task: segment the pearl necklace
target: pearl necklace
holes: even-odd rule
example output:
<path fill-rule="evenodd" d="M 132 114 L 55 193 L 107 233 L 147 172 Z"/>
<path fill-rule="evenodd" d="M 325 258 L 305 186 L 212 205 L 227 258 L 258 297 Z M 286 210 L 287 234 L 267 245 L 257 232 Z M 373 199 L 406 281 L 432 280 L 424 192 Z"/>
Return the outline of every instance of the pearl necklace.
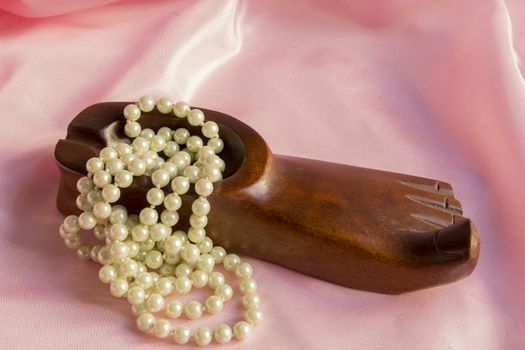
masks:
<path fill-rule="evenodd" d="M 206 121 L 202 110 L 192 109 L 184 102 L 173 103 L 164 97 L 156 102 L 151 96 L 142 96 L 137 103 L 127 105 L 123 112 L 126 121 L 124 132 L 132 140 L 131 144 L 120 142 L 102 149 L 98 157 L 90 158 L 85 165 L 88 175 L 78 180 L 77 187 L 80 194 L 75 201 L 82 214 L 67 216 L 58 230 L 68 248 L 75 249 L 79 258 L 100 263 L 99 279 L 110 286 L 110 293 L 116 297 L 126 297 L 137 320 L 139 330 L 163 338 L 171 336 L 176 344 L 185 344 L 192 340 L 199 345 L 207 345 L 214 339 L 219 343 L 227 343 L 234 337 L 239 340 L 245 339 L 253 327 L 262 320 L 256 282 L 252 278 L 252 267 L 234 254 L 227 254 L 224 248 L 215 245 L 205 232 L 210 205 L 206 197 L 213 192 L 213 183 L 222 179 L 225 163 L 218 155 L 225 146 L 219 136 L 219 127 L 214 121 Z M 244 318 L 231 327 L 221 322 L 213 331 L 203 325 L 192 332 L 186 324 L 173 327 L 168 319 L 153 315 L 163 310 L 168 318 L 175 319 L 183 315 L 190 320 L 199 319 L 205 312 L 216 315 L 233 296 L 232 287 L 225 283 L 225 276 L 214 269 L 215 264 L 222 264 L 226 271 L 232 271 L 240 281 L 239 286 L 245 311 Z M 134 177 L 150 175 L 153 186 L 147 193 L 146 199 L 150 206 L 142 209 L 138 215 L 129 215 L 125 206 L 114 204 L 120 199 L 121 189 L 131 186 Z M 208 140 L 206 146 L 199 136 L 192 136 L 186 128 L 171 129 L 163 126 L 156 133 L 150 129 L 143 129 L 138 122 L 142 114 L 153 111 L 155 107 L 163 114 L 187 120 L 191 126 L 201 126 L 202 133 Z M 172 230 L 179 220 L 178 210 L 182 204 L 181 196 L 189 191 L 191 184 L 199 197 L 192 202 L 189 231 Z M 193 288 L 202 288 L 207 286 L 215 292 L 202 303 L 195 300 L 182 304 L 178 299 L 164 300 L 173 292 L 184 296 Z M 84 243 L 80 235 L 80 230 L 92 231 L 95 238 L 106 242 L 102 245 L 89 245 Z M 164 189 L 170 185 L 173 193 L 166 194 Z M 160 214 L 157 209 L 161 204 L 164 208 Z"/>

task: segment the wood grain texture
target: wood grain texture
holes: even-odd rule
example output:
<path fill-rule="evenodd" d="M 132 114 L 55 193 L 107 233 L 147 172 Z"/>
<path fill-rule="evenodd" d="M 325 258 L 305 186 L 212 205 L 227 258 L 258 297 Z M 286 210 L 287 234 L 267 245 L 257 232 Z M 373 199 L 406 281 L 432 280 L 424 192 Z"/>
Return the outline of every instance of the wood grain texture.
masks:
<path fill-rule="evenodd" d="M 208 119 L 218 122 L 226 148 L 221 155 L 227 166 L 223 180 L 216 184 L 214 193 L 209 197 L 212 208 L 206 230 L 215 243 L 223 246 L 229 251 L 260 258 L 318 278 L 353 288 L 383 293 L 396 294 L 453 282 L 470 274 L 476 265 L 479 253 L 479 238 L 474 224 L 462 215 L 462 209 L 449 184 L 435 180 L 326 162 L 272 154 L 267 144 L 256 131 L 233 117 L 214 111 L 201 108 Z M 127 103 L 114 102 L 93 105 L 79 114 L 69 125 L 67 137 L 57 143 L 55 155 L 61 175 L 56 207 L 64 214 L 80 213 L 75 205 L 77 180 L 86 173 L 85 162 L 102 148 L 115 142 L 127 140 L 122 131 L 124 122 L 121 112 Z M 123 190 L 120 202 L 134 213 L 146 205 L 146 191 L 152 185 L 148 176 L 137 177 L 131 187 Z M 141 124 L 154 130 L 163 126 L 188 128 L 193 134 L 200 134 L 199 128 L 189 126 L 186 121 L 153 112 L 141 117 Z M 197 196 L 191 192 L 182 197 L 184 204 L 180 212 L 182 218 L 189 218 L 191 200 Z M 176 228 L 187 229 L 188 224 L 182 219 Z"/>

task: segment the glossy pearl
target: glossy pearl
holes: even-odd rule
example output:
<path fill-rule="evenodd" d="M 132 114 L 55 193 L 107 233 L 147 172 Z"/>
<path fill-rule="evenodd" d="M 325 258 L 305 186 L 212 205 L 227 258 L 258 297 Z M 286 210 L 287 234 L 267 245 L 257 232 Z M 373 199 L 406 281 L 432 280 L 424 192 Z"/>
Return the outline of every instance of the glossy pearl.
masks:
<path fill-rule="evenodd" d="M 86 164 L 86 169 L 88 172 L 89 173 L 94 174 L 96 171 L 105 169 L 104 168 L 104 163 L 100 158 L 96 157 L 93 157 L 89 159 Z"/>
<path fill-rule="evenodd" d="M 145 173 L 146 169 L 146 163 L 141 159 L 137 158 L 130 162 L 129 166 L 128 167 L 129 171 L 131 172 L 133 176 L 141 176 Z"/>
<path fill-rule="evenodd" d="M 120 189 L 116 186 L 112 184 L 107 184 L 102 190 L 102 198 L 106 201 L 110 203 L 117 202 L 120 197 Z"/>
<path fill-rule="evenodd" d="M 152 287 L 154 283 L 154 281 L 153 277 L 150 273 L 146 272 L 142 272 L 144 273 L 141 273 L 136 277 L 135 282 L 144 289 L 146 290 Z"/>
<path fill-rule="evenodd" d="M 152 293 L 147 299 L 145 303 L 146 309 L 151 312 L 157 312 L 163 309 L 165 305 L 164 299 L 163 296 L 157 293 Z"/>
<path fill-rule="evenodd" d="M 235 272 L 236 276 L 242 279 L 249 278 L 251 277 L 253 270 L 251 265 L 245 262 L 242 262 L 236 267 Z"/>
<path fill-rule="evenodd" d="M 209 313 L 214 314 L 220 312 L 223 308 L 223 301 L 221 297 L 214 295 L 212 295 L 206 299 L 205 305 L 206 309 Z"/>
<path fill-rule="evenodd" d="M 171 293 L 173 289 L 173 284 L 170 278 L 162 277 L 157 281 L 155 285 L 157 290 L 161 295 L 165 296 Z"/>
<path fill-rule="evenodd" d="M 171 183 L 172 190 L 176 193 L 180 195 L 184 194 L 189 191 L 190 184 L 189 180 L 187 177 L 181 176 L 176 176 Z"/>
<path fill-rule="evenodd" d="M 92 213 L 88 212 L 84 212 L 79 216 L 78 221 L 79 227 L 85 230 L 90 230 L 92 229 L 96 226 L 97 222 L 95 217 Z"/>
<path fill-rule="evenodd" d="M 138 102 L 138 106 L 142 112 L 150 112 L 154 109 L 155 105 L 155 101 L 153 97 L 151 96 L 141 96 Z"/>
<path fill-rule="evenodd" d="M 116 297 L 120 297 L 124 296 L 127 292 L 129 286 L 127 281 L 123 279 L 119 278 L 118 278 L 111 282 L 110 287 L 110 291 L 112 295 Z"/>
<path fill-rule="evenodd" d="M 244 321 L 239 321 L 234 325 L 233 329 L 233 333 L 238 340 L 241 340 L 246 339 L 249 334 L 251 330 L 251 325 Z"/>
<path fill-rule="evenodd" d="M 125 165 L 123 161 L 119 159 L 112 159 L 107 162 L 106 167 L 107 171 L 111 174 L 109 175 L 115 176 L 119 171 L 124 170 L 124 167 Z"/>
<path fill-rule="evenodd" d="M 217 138 L 212 138 L 208 140 L 207 145 L 211 147 L 217 155 L 220 151 L 221 153 L 224 147 L 224 144 L 222 140 L 220 138 L 216 137 Z"/>
<path fill-rule="evenodd" d="M 117 271 L 113 266 L 109 265 L 104 265 L 99 271 L 99 279 L 104 283 L 110 283 L 114 281 L 117 277 Z"/>
<path fill-rule="evenodd" d="M 99 188 L 103 188 L 105 186 L 110 184 L 112 179 L 110 174 L 107 172 L 103 170 L 99 170 L 94 173 L 93 177 L 93 181 L 95 185 Z"/>
<path fill-rule="evenodd" d="M 219 286 L 224 284 L 225 282 L 225 278 L 223 274 L 217 271 L 210 274 L 209 273 L 208 282 L 208 286 L 213 289 L 215 289 Z"/>
<path fill-rule="evenodd" d="M 207 215 L 210 211 L 210 204 L 207 199 L 203 197 L 200 197 L 193 201 L 192 206 L 192 212 L 198 215 L 205 216 L 203 215 Z"/>
<path fill-rule="evenodd" d="M 206 179 L 199 179 L 195 184 L 195 190 L 198 195 L 203 196 L 209 196 L 213 191 L 213 184 L 210 180 Z"/>
<path fill-rule="evenodd" d="M 203 271 L 208 273 L 212 272 L 215 262 L 214 258 L 209 254 L 203 254 L 198 257 L 197 262 L 197 268 Z"/>
<path fill-rule="evenodd" d="M 207 285 L 208 281 L 208 274 L 205 272 L 200 270 L 196 270 L 191 273 L 191 279 L 193 286 L 197 288 L 201 288 Z"/>
<path fill-rule="evenodd" d="M 165 186 L 170 182 L 170 178 L 169 173 L 165 170 L 159 169 L 154 172 L 151 177 L 152 183 L 156 186 L 161 187 L 161 188 Z"/>
<path fill-rule="evenodd" d="M 149 230 L 147 226 L 143 225 L 136 225 L 136 226 L 132 228 L 131 233 L 133 240 L 134 240 L 138 242 L 142 242 L 146 241 L 149 237 Z"/>
<path fill-rule="evenodd" d="M 82 194 L 86 194 L 94 188 L 94 184 L 92 179 L 88 177 L 81 177 L 77 182 L 76 186 L 78 191 Z"/>
<path fill-rule="evenodd" d="M 205 237 L 206 237 L 206 233 L 204 229 L 203 228 L 199 228 L 191 227 L 188 231 L 188 239 L 194 243 L 198 243 L 202 242 Z"/>
<path fill-rule="evenodd" d="M 223 263 L 224 257 L 227 255 L 225 249 L 219 246 L 214 246 L 216 247 L 213 247 L 210 253 L 214 258 L 216 264 L 220 264 Z"/>
<path fill-rule="evenodd" d="M 166 313 L 169 317 L 174 319 L 179 317 L 182 315 L 183 311 L 183 306 L 181 302 L 177 300 L 173 300 L 168 303 L 168 304 L 166 308 Z"/>
<path fill-rule="evenodd" d="M 185 246 L 181 252 L 181 256 L 186 262 L 191 263 L 196 262 L 200 255 L 200 251 L 198 247 L 193 244 L 189 244 Z"/>
<path fill-rule="evenodd" d="M 223 301 L 227 301 L 231 299 L 233 295 L 233 291 L 231 287 L 227 284 L 223 284 L 218 286 L 215 288 L 215 295 L 216 295 L 223 299 Z"/>
<path fill-rule="evenodd" d="M 224 257 L 223 262 L 224 268 L 228 271 L 234 271 L 236 268 L 241 262 L 241 260 L 238 255 L 234 254 L 229 254 Z"/>
<path fill-rule="evenodd" d="M 124 116 L 127 120 L 134 121 L 138 120 L 140 118 L 141 114 L 141 112 L 138 106 L 134 104 L 128 104 L 124 109 L 124 113 L 123 111 Z"/>
<path fill-rule="evenodd" d="M 190 136 L 190 134 L 188 130 L 184 128 L 180 128 L 176 130 L 175 131 L 173 137 L 174 141 L 178 143 L 179 145 L 184 144 L 185 144 L 187 140 Z"/>
<path fill-rule="evenodd" d="M 148 313 L 142 313 L 137 319 L 137 326 L 140 331 L 144 332 L 148 332 L 155 324 L 156 323 L 155 318 L 152 314 Z"/>
<path fill-rule="evenodd" d="M 179 216 L 177 212 L 175 211 L 168 210 L 164 210 L 161 214 L 161 222 L 165 225 L 169 227 L 171 227 L 177 224 L 179 220 Z"/>
<path fill-rule="evenodd" d="M 152 225 L 158 222 L 158 214 L 156 210 L 151 208 L 145 208 L 143 209 L 142 209 L 139 215 L 140 222 L 145 225 Z"/>
<path fill-rule="evenodd" d="M 209 138 L 213 138 L 218 136 L 219 128 L 217 124 L 215 122 L 211 121 L 207 121 L 202 127 L 202 132 L 205 137 Z"/>
<path fill-rule="evenodd" d="M 170 334 L 171 330 L 171 324 L 168 320 L 164 319 L 159 319 L 161 320 L 157 320 L 153 328 L 153 332 L 156 337 L 160 338 L 164 338 L 168 336 Z"/>
<path fill-rule="evenodd" d="M 183 118 L 187 117 L 188 113 L 190 112 L 190 108 L 188 104 L 186 102 L 180 101 L 176 103 L 175 103 L 173 107 L 173 111 L 176 117 L 177 116 L 179 118 Z"/>
<path fill-rule="evenodd" d="M 203 147 L 203 143 L 202 139 L 198 136 L 190 136 L 187 141 L 186 143 L 186 147 L 192 152 L 197 152 Z"/>
<path fill-rule="evenodd" d="M 189 219 L 190 225 L 193 228 L 198 229 L 202 229 L 207 225 L 208 221 L 208 219 L 206 215 L 200 216 L 201 215 L 192 214 Z"/>
<path fill-rule="evenodd" d="M 132 184 L 133 180 L 133 175 L 130 171 L 126 170 L 122 170 L 115 174 L 115 182 L 118 187 L 122 188 L 126 188 L 130 186 Z"/>
<path fill-rule="evenodd" d="M 193 320 L 198 318 L 201 317 L 203 312 L 203 308 L 201 303 L 197 301 L 189 301 L 184 307 L 184 313 L 186 317 Z"/>
<path fill-rule="evenodd" d="M 123 241 L 127 238 L 128 234 L 128 230 L 126 226 L 124 224 L 118 223 L 113 225 L 112 225 L 109 232 L 109 237 L 113 240 L 119 241 Z"/>
<path fill-rule="evenodd" d="M 245 318 L 247 322 L 253 325 L 259 324 L 262 320 L 263 319 L 263 315 L 261 311 L 258 309 L 249 309 L 251 310 L 247 310 L 245 314 Z"/>
<path fill-rule="evenodd" d="M 160 252 L 156 251 L 151 251 L 147 253 L 145 260 L 146 265 L 150 268 L 154 269 L 158 268 L 162 265 L 163 261 L 162 255 Z"/>
<path fill-rule="evenodd" d="M 198 167 L 194 166 L 189 166 L 185 168 L 183 172 L 183 175 L 188 178 L 190 183 L 194 183 L 200 179 L 201 175 L 201 171 Z"/>
<path fill-rule="evenodd" d="M 214 332 L 214 338 L 218 343 L 223 344 L 230 342 L 232 338 L 233 334 L 231 327 L 223 323 L 217 326 Z"/>
<path fill-rule="evenodd" d="M 179 294 L 183 295 L 188 293 L 191 289 L 192 288 L 192 284 L 191 280 L 187 277 L 183 276 L 176 278 L 175 285 L 175 291 Z"/>
<path fill-rule="evenodd" d="M 256 282 L 252 279 L 245 279 L 243 280 L 242 280 L 239 286 L 239 288 L 242 294 L 251 294 L 256 292 L 257 290 L 257 286 Z"/>
<path fill-rule="evenodd" d="M 147 193 L 146 198 L 149 204 L 156 206 L 157 206 L 163 203 L 165 197 L 164 192 L 164 191 L 158 188 L 151 188 Z"/>
<path fill-rule="evenodd" d="M 127 299 L 130 304 L 134 305 L 138 305 L 143 303 L 145 298 L 145 292 L 143 288 L 137 286 L 133 286 L 135 287 L 130 288 L 127 294 Z"/>
<path fill-rule="evenodd" d="M 128 137 L 133 138 L 134 138 L 140 135 L 141 129 L 141 128 L 140 124 L 134 121 L 130 121 L 125 125 L 124 130 L 125 133 Z"/>
<path fill-rule="evenodd" d="M 244 296 L 242 300 L 242 304 L 245 309 L 257 309 L 260 305 L 260 298 L 258 294 L 254 293 L 253 294 L 249 294 Z"/>
<path fill-rule="evenodd" d="M 173 333 L 173 340 L 178 344 L 184 344 L 188 343 L 191 338 L 191 331 L 188 326 L 182 325 L 176 327 Z"/>
<path fill-rule="evenodd" d="M 172 103 L 169 99 L 165 98 L 161 98 L 157 103 L 157 108 L 159 111 L 160 112 L 164 114 L 167 114 L 171 112 L 173 108 L 173 104 Z"/>
<path fill-rule="evenodd" d="M 205 118 L 203 113 L 201 110 L 197 109 L 194 109 L 190 111 L 187 117 L 190 124 L 190 125 L 194 126 L 198 126 L 202 124 Z"/>
<path fill-rule="evenodd" d="M 103 162 L 108 163 L 110 160 L 115 159 L 118 157 L 118 152 L 112 147 L 104 147 L 100 152 L 99 156 L 102 160 Z"/>
<path fill-rule="evenodd" d="M 164 246 L 166 254 L 167 253 L 171 254 L 175 254 L 179 253 L 182 248 L 183 244 L 183 241 L 177 236 L 171 236 L 166 239 Z"/>
<path fill-rule="evenodd" d="M 196 329 L 193 337 L 196 344 L 200 346 L 204 346 L 207 345 L 211 342 L 212 338 L 212 334 L 209 328 L 204 326 L 201 326 Z"/>

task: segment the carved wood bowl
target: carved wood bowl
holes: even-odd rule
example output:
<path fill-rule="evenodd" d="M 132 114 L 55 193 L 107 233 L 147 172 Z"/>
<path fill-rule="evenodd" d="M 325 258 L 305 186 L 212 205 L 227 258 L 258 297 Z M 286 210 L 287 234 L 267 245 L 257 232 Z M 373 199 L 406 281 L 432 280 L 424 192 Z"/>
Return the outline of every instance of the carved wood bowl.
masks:
<path fill-rule="evenodd" d="M 230 251 L 266 260 L 306 274 L 348 287 L 382 293 L 396 294 L 453 282 L 470 274 L 476 266 L 479 253 L 479 239 L 474 223 L 462 215 L 462 209 L 449 184 L 435 180 L 314 160 L 272 154 L 264 139 L 249 126 L 226 114 L 201 108 L 208 119 L 218 123 L 225 147 L 221 155 L 226 164 L 223 180 L 215 184 L 215 192 L 208 198 L 212 206 L 206 231 L 213 241 Z M 80 212 L 75 203 L 77 195 L 76 181 L 86 174 L 85 163 L 104 147 L 119 141 L 129 142 L 123 132 L 124 120 L 122 112 L 126 102 L 94 104 L 81 112 L 69 125 L 67 137 L 56 144 L 55 155 L 61 175 L 57 204 L 59 211 L 66 215 Z M 135 179 L 133 185 L 123 190 L 120 201 L 132 213 L 146 205 L 146 191 L 152 185 L 147 175 Z M 141 118 L 141 124 L 154 130 L 164 126 L 173 128 L 185 126 L 193 134 L 201 135 L 200 128 L 192 127 L 184 120 L 152 112 Z M 180 211 L 181 218 L 189 218 L 189 204 L 197 196 L 191 191 L 183 197 L 183 206 Z M 182 219 L 175 228 L 184 230 L 188 228 L 187 220 Z"/>

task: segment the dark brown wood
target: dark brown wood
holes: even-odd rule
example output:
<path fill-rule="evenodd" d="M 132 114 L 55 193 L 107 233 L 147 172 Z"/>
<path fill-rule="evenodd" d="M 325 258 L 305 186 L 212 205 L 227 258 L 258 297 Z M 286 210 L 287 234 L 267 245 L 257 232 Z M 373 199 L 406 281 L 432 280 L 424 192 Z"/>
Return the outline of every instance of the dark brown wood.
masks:
<path fill-rule="evenodd" d="M 460 202 L 455 198 L 450 185 L 440 181 L 400 174 L 287 156 L 273 155 L 263 138 L 249 126 L 230 116 L 215 111 L 202 109 L 208 120 L 214 120 L 219 124 L 225 148 L 221 155 L 227 164 L 224 179 L 216 184 L 214 193 L 209 197 L 212 208 L 206 230 L 215 243 L 223 246 L 229 251 L 260 258 L 312 276 L 348 287 L 383 293 L 396 294 L 453 282 L 470 274 L 477 263 L 479 252 L 479 238 L 474 224 L 463 216 Z M 75 205 L 77 180 L 86 173 L 85 166 L 87 159 L 98 154 L 100 149 L 117 141 L 124 140 L 122 110 L 127 103 L 98 103 L 81 112 L 69 125 L 67 137 L 57 143 L 55 155 L 61 174 L 57 205 L 60 212 L 70 214 L 79 212 Z M 132 213 L 146 205 L 145 196 L 151 180 L 144 176 L 135 180 L 133 185 L 123 191 L 121 201 Z M 177 127 L 183 126 L 198 134 L 198 128 L 189 127 L 186 121 L 152 112 L 141 118 L 141 125 L 156 130 L 162 126 Z M 189 204 L 196 194 L 188 193 L 183 200 L 186 204 L 181 209 L 181 218 L 189 217 Z M 177 226 L 186 229 L 185 219 Z"/>

